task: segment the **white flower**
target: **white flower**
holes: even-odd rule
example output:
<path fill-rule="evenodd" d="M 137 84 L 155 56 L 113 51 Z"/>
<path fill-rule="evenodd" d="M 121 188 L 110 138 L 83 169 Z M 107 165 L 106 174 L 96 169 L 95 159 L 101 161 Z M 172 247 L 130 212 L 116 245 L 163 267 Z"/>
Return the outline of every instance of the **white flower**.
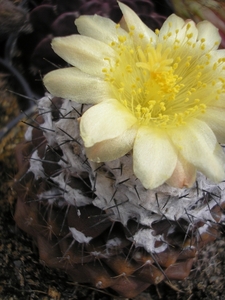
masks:
<path fill-rule="evenodd" d="M 129 152 L 133 153 L 133 167 L 135 175 L 139 178 L 145 188 L 152 189 L 166 182 L 176 187 L 190 187 L 195 180 L 197 169 L 216 182 L 225 179 L 224 166 L 224 154 L 219 143 L 225 143 L 225 50 L 218 50 L 221 39 L 216 28 L 206 20 L 197 24 L 190 20 L 186 21 L 172 14 L 165 22 L 160 30 L 154 32 L 146 26 L 130 8 L 119 2 L 124 18 L 120 26 L 109 19 L 98 16 L 82 16 L 75 21 L 81 35 L 75 35 L 54 39 L 52 45 L 55 52 L 73 66 L 53 71 L 45 76 L 44 83 L 49 91 L 54 95 L 70 99 L 82 103 L 94 105 L 83 114 L 80 124 L 80 132 L 85 144 L 87 156 L 91 160 L 99 162 L 114 160 Z"/>

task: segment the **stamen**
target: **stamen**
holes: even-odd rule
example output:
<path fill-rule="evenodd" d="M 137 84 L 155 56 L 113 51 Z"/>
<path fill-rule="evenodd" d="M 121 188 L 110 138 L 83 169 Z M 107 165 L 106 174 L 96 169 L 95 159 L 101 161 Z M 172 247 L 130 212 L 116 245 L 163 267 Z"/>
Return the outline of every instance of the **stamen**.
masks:
<path fill-rule="evenodd" d="M 172 24 L 169 24 L 169 31 L 165 34 L 163 38 L 165 42 L 153 44 L 152 40 L 144 46 L 136 45 L 131 38 L 135 31 L 135 26 L 131 25 L 129 29 L 132 35 L 128 36 L 124 36 L 118 35 L 118 42 L 110 42 L 110 46 L 116 51 L 118 57 L 113 65 L 110 58 L 104 58 L 108 63 L 110 67 L 102 69 L 105 79 L 109 84 L 115 96 L 138 120 L 141 125 L 151 125 L 163 128 L 170 128 L 184 125 L 189 119 L 206 112 L 210 92 L 210 87 L 218 85 L 215 95 L 215 100 L 220 98 L 220 94 L 225 93 L 225 80 L 219 77 L 219 70 L 222 70 L 225 58 L 218 59 L 212 66 L 212 71 L 206 70 L 206 66 L 210 65 L 212 58 L 210 53 L 201 54 L 205 47 L 205 39 L 201 38 L 200 43 L 196 42 L 189 42 L 193 38 L 192 23 L 187 23 L 186 28 L 187 47 L 196 48 L 192 55 L 187 55 L 185 51 L 187 50 L 183 45 L 182 41 L 176 38 L 173 46 L 166 47 L 167 39 L 172 36 L 177 36 L 180 29 L 175 29 L 172 33 Z M 142 40 L 144 36 L 143 33 L 138 32 L 137 36 Z M 156 30 L 156 35 L 160 34 L 160 30 Z"/>

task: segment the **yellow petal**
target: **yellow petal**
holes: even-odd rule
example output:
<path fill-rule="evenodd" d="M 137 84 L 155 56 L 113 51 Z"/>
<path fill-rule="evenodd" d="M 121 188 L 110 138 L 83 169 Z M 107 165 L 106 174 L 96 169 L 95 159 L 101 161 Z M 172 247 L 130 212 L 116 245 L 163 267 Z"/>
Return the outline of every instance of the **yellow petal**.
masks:
<path fill-rule="evenodd" d="M 115 54 L 111 47 L 100 41 L 93 39 L 89 37 L 77 35 L 72 35 L 65 37 L 58 37 L 53 39 L 52 44 L 53 50 L 61 57 L 70 64 L 77 67 L 84 72 L 101 77 L 105 77 L 102 71 L 103 68 L 109 68 L 109 59 L 113 59 Z"/>
<path fill-rule="evenodd" d="M 193 165 L 188 162 L 180 155 L 179 154 L 176 166 L 172 175 L 167 181 L 168 184 L 174 187 L 180 188 L 189 187 L 189 188 L 192 187 L 196 177 L 196 169 Z"/>
<path fill-rule="evenodd" d="M 47 89 L 52 95 L 76 101 L 77 103 L 94 104 L 98 103 L 109 97 L 108 86 L 106 82 L 97 77 L 94 77 L 75 68 L 71 67 L 71 68 L 58 69 L 49 73 L 44 77 L 43 82 Z"/>
<path fill-rule="evenodd" d="M 193 119 L 182 127 L 178 127 L 170 132 L 172 141 L 185 159 L 196 167 L 200 171 L 211 179 L 216 182 L 223 180 L 225 178 L 224 167 L 224 156 L 223 152 L 221 148 L 217 143 L 216 137 L 210 128 L 206 123 L 195 119 Z"/>
<path fill-rule="evenodd" d="M 225 142 L 225 107 L 219 107 L 221 108 L 213 107 L 208 107 L 206 113 L 201 116 L 200 119 L 206 122 L 207 124 L 212 130 L 216 136 L 218 140 L 218 142 L 224 144 Z"/>
<path fill-rule="evenodd" d="M 175 168 L 177 160 L 177 155 L 166 133 L 161 130 L 156 129 L 147 127 L 141 127 L 138 131 L 137 136 L 135 140 L 133 152 L 133 166 L 135 175 L 137 176 L 145 188 L 152 189 L 157 187 L 165 182 L 169 178 L 170 178 Z"/>
<path fill-rule="evenodd" d="M 109 43 L 113 41 L 118 41 L 118 35 L 122 35 L 124 36 L 129 34 L 126 31 L 121 28 L 117 28 L 115 23 L 111 20 L 97 15 L 90 16 L 84 15 L 85 16 L 80 16 L 75 22 L 76 25 L 80 34 L 96 39 L 105 43 Z"/>
<path fill-rule="evenodd" d="M 109 99 L 92 107 L 85 112 L 81 119 L 80 128 L 80 133 L 85 145 L 87 148 L 91 147 L 97 143 L 111 139 L 113 139 L 120 136 L 135 124 L 137 120 L 124 106 L 114 99 Z"/>
<path fill-rule="evenodd" d="M 217 28 L 211 23 L 205 20 L 201 22 L 200 22 L 196 25 L 198 30 L 198 40 L 204 39 L 205 40 L 204 45 L 205 43 L 205 47 L 204 52 L 218 48 L 221 42 L 221 37 Z"/>
<path fill-rule="evenodd" d="M 95 144 L 91 147 L 90 148 L 86 148 L 86 154 L 89 159 L 93 161 L 100 162 L 102 162 L 111 161 L 121 157 L 128 153 L 133 147 L 134 140 L 137 132 L 137 128 L 134 126 L 129 129 L 117 137 L 109 140 L 105 140 L 101 142 Z"/>
<path fill-rule="evenodd" d="M 127 25 L 127 26 L 129 30 L 132 26 L 133 27 L 135 28 L 133 36 L 134 40 L 140 44 L 141 42 L 148 43 L 150 42 L 148 41 L 152 41 L 152 44 L 154 44 L 156 40 L 156 35 L 151 29 L 147 27 L 133 10 L 126 5 L 120 2 L 118 2 L 120 8 L 123 14 L 123 17 Z M 141 40 L 139 36 L 141 33 L 142 38 Z"/>

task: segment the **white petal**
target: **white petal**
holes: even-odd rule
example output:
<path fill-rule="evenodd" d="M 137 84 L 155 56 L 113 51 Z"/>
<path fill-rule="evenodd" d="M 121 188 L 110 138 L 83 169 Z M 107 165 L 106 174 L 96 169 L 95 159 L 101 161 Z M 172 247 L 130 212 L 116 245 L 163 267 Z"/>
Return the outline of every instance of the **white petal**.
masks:
<path fill-rule="evenodd" d="M 86 148 L 86 154 L 89 159 L 93 161 L 100 162 L 102 162 L 111 161 L 121 157 L 128 153 L 133 147 L 134 140 L 137 132 L 137 128 L 134 126 L 129 129 L 119 136 L 113 139 L 107 140 L 97 143 L 93 146 L 89 148 Z"/>
<path fill-rule="evenodd" d="M 129 35 L 126 31 L 121 28 L 116 28 L 116 23 L 115 23 L 111 20 L 109 18 L 105 18 L 97 15 L 89 16 L 83 15 L 85 16 L 80 16 L 75 22 L 76 25 L 80 34 L 94 38 L 105 43 L 109 43 L 113 41 L 118 41 L 118 35 Z"/>
<path fill-rule="evenodd" d="M 148 189 L 152 189 L 157 187 L 165 182 L 169 178 L 170 178 L 175 168 L 177 160 L 177 155 L 166 133 L 161 130 L 156 129 L 147 127 L 141 127 L 138 131 L 137 136 L 135 140 L 133 152 L 133 164 L 134 172 L 137 177 L 142 183 L 144 187 Z"/>
<path fill-rule="evenodd" d="M 204 65 L 205 68 L 204 69 L 205 76 L 212 79 L 209 81 L 217 80 L 221 85 L 221 83 L 222 82 L 217 79 L 225 75 L 225 71 L 223 68 L 225 67 L 225 63 L 221 60 L 225 58 L 225 49 L 220 49 L 218 50 L 213 50 L 204 55 L 203 55 L 198 58 L 198 62 L 199 66 L 200 64 Z M 217 66 L 216 71 L 213 67 L 216 62 Z M 210 59 L 207 57 L 210 56 Z M 213 44 L 210 45 L 213 46 Z M 210 61 L 209 62 L 209 63 L 206 62 Z M 208 72 L 209 74 L 206 73 Z"/>
<path fill-rule="evenodd" d="M 84 141 L 85 147 L 89 148 L 97 143 L 111 139 L 113 139 L 120 136 L 137 122 L 136 118 L 121 104 L 117 100 L 113 99 L 109 99 L 92 107 L 85 112 L 81 119 L 80 128 L 81 137 Z"/>
<path fill-rule="evenodd" d="M 180 17 L 175 14 L 171 14 L 165 21 L 162 26 L 160 30 L 160 36 L 161 34 L 163 35 L 167 34 L 168 30 L 169 27 L 171 31 L 175 32 L 177 28 L 178 29 L 183 28 L 186 22 Z"/>
<path fill-rule="evenodd" d="M 168 184 L 174 187 L 180 188 L 189 187 L 189 188 L 192 187 L 196 177 L 196 168 L 182 157 L 183 156 L 179 155 L 178 158 L 176 166 L 172 175 L 167 181 Z"/>
<path fill-rule="evenodd" d="M 103 68 L 109 68 L 110 64 L 108 59 L 111 59 L 113 61 L 115 53 L 111 47 L 100 41 L 93 39 L 89 37 L 77 35 L 70 35 L 72 36 L 54 38 L 52 44 L 53 50 L 61 57 L 70 64 L 77 67 L 84 72 L 101 77 L 105 77 L 102 71 Z"/>
<path fill-rule="evenodd" d="M 221 42 L 221 37 L 218 30 L 213 24 L 206 20 L 202 21 L 197 24 L 198 34 L 198 40 L 205 39 L 204 45 L 205 43 L 205 48 L 204 50 L 205 52 L 213 49 L 217 49 L 219 46 Z"/>
<path fill-rule="evenodd" d="M 222 150 L 217 143 L 216 137 L 208 125 L 204 122 L 194 119 L 184 126 L 179 127 L 170 132 L 171 138 L 178 150 L 185 159 L 195 166 L 199 170 L 215 182 L 223 180 L 225 176 L 223 164 L 224 164 L 224 155 Z"/>
<path fill-rule="evenodd" d="M 211 71 L 210 69 L 211 73 L 212 67 L 214 64 L 215 62 L 218 65 L 216 71 L 213 71 L 214 74 L 213 75 L 216 80 L 218 80 L 218 78 L 225 77 L 225 62 L 221 60 L 225 59 L 225 49 L 220 49 L 218 50 L 214 50 L 209 52 L 210 56 L 211 56 L 210 61 Z M 221 81 L 220 82 L 221 84 Z"/>
<path fill-rule="evenodd" d="M 91 104 L 95 104 L 109 98 L 108 85 L 105 81 L 97 77 L 94 77 L 75 68 L 71 67 L 71 68 L 58 69 L 49 73 L 45 76 L 43 80 L 44 84 L 48 90 L 52 95 L 68 99 L 73 100 L 79 103 Z"/>
<path fill-rule="evenodd" d="M 145 43 L 149 43 L 151 40 L 153 45 L 154 44 L 156 40 L 156 35 L 151 29 L 147 27 L 133 10 L 123 3 L 119 2 L 118 3 L 120 8 L 123 14 L 123 16 L 127 25 L 127 26 L 129 30 L 131 26 L 134 26 L 135 27 L 134 34 L 133 36 L 135 41 L 141 43 L 142 41 Z M 141 39 L 140 40 L 139 34 L 143 34 L 143 38 Z"/>
<path fill-rule="evenodd" d="M 173 14 L 167 19 L 159 33 L 159 42 L 161 42 L 163 46 L 163 48 L 166 48 L 171 47 L 176 52 L 171 52 L 172 55 L 171 58 L 178 56 L 180 56 L 183 51 L 182 55 L 186 56 L 188 52 L 193 51 L 192 46 L 196 42 L 198 34 L 198 29 L 197 31 L 196 25 L 192 20 L 188 20 L 188 22 L 184 22 L 184 20 L 180 18 Z"/>
<path fill-rule="evenodd" d="M 218 140 L 219 143 L 225 143 L 225 107 L 221 108 L 223 107 L 218 108 L 216 107 L 208 107 L 206 113 L 201 116 L 201 120 L 205 121 L 207 124 L 212 130 L 216 136 Z"/>
<path fill-rule="evenodd" d="M 172 43 L 177 39 L 183 41 L 183 40 L 185 37 L 185 31 L 186 31 L 184 27 L 185 25 L 185 21 L 181 18 L 174 14 L 173 14 L 169 16 L 163 24 L 160 30 L 159 37 L 159 41 L 163 43 L 165 43 L 165 37 L 168 37 L 168 33 L 170 35 L 169 39 L 171 44 Z M 176 32 L 177 30 L 177 34 Z"/>

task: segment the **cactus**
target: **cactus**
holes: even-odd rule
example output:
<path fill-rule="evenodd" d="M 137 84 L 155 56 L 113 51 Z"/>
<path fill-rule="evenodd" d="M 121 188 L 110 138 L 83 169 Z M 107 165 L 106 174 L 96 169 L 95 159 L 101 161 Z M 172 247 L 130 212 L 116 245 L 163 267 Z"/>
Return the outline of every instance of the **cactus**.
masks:
<path fill-rule="evenodd" d="M 17 193 L 18 197 L 15 213 L 15 221 L 20 228 L 32 236 L 39 250 L 40 260 L 49 267 L 63 270 L 76 282 L 87 283 L 99 289 L 108 289 L 117 295 L 130 298 L 134 297 L 152 285 L 156 285 L 163 281 L 186 279 L 200 250 L 219 236 L 224 219 L 224 210 L 225 204 L 224 193 L 225 185 L 223 181 L 216 184 L 212 183 L 206 176 L 198 172 L 194 184 L 191 179 L 195 178 L 195 169 L 192 178 L 184 178 L 182 188 L 177 188 L 173 178 L 171 187 L 166 183 L 156 185 L 152 188 L 147 188 L 133 170 L 133 161 L 131 149 L 124 155 L 113 160 L 105 161 L 95 159 L 91 161 L 88 156 L 88 149 L 80 130 L 85 114 L 93 109 L 81 99 L 76 102 L 46 93 L 44 97 L 37 101 L 38 111 L 25 135 L 25 142 L 18 146 L 16 150 L 19 171 L 14 181 L 14 189 Z M 64 82 L 58 71 L 45 77 L 45 83 L 53 94 L 74 92 L 73 80 L 68 85 L 70 92 L 65 88 L 59 91 L 59 86 L 63 88 Z M 223 154 L 221 149 L 212 160 L 219 171 L 223 168 L 218 163 Z M 212 166 L 200 166 L 197 161 L 196 166 L 213 176 Z M 159 72 L 167 70 L 172 59 L 167 59 L 165 64 L 159 65 Z M 198 51 L 205 50 L 205 39 L 201 38 L 201 42 Z M 194 23 L 189 24 L 177 19 L 177 24 L 181 23 L 189 29 Z M 186 37 L 190 47 L 192 35 L 187 33 Z M 218 47 L 217 36 L 214 36 L 214 48 Z M 207 106 L 203 103 L 200 107 L 203 114 Z M 218 70 L 215 64 L 214 74 L 217 81 Z M 72 95 L 75 101 L 84 94 Z M 221 139 L 222 133 L 214 126 L 216 132 Z M 222 84 L 218 78 L 218 86 L 214 83 L 215 89 Z M 184 117 L 177 126 L 183 126 Z M 184 173 L 189 175 L 189 170 L 184 168 Z M 191 58 L 185 62 L 188 68 Z M 196 91 L 188 86 L 189 92 Z M 209 24 L 208 29 L 215 31 Z M 55 83 L 60 77 L 62 82 Z M 201 34 L 205 34 L 200 26 Z M 210 98 L 206 105 L 210 106 Z M 131 32 L 130 37 L 137 33 Z M 167 47 L 166 54 L 170 55 Z M 143 38 L 139 32 L 139 39 Z M 75 87 L 79 92 L 79 85 Z M 163 182 L 171 178 L 167 177 Z M 218 99 L 220 94 L 218 89 Z"/>
<path fill-rule="evenodd" d="M 25 135 L 26 141 L 17 147 L 16 151 L 19 168 L 19 172 L 16 177 L 14 187 L 18 195 L 15 217 L 15 221 L 19 227 L 33 237 L 39 249 L 40 260 L 50 267 L 64 270 L 75 281 L 88 283 L 100 289 L 110 289 L 123 297 L 134 297 L 151 285 L 166 280 L 182 280 L 189 275 L 194 259 L 201 248 L 218 237 L 221 223 L 224 219 L 223 209 L 225 205 L 224 194 L 224 182 L 214 186 L 203 175 L 198 174 L 196 184 L 190 189 L 179 190 L 165 185 L 153 190 L 145 190 L 132 173 L 130 154 L 115 161 L 106 163 L 92 163 L 87 160 L 79 130 L 77 118 L 86 110 L 86 106 L 46 94 L 38 103 L 39 113 Z"/>

